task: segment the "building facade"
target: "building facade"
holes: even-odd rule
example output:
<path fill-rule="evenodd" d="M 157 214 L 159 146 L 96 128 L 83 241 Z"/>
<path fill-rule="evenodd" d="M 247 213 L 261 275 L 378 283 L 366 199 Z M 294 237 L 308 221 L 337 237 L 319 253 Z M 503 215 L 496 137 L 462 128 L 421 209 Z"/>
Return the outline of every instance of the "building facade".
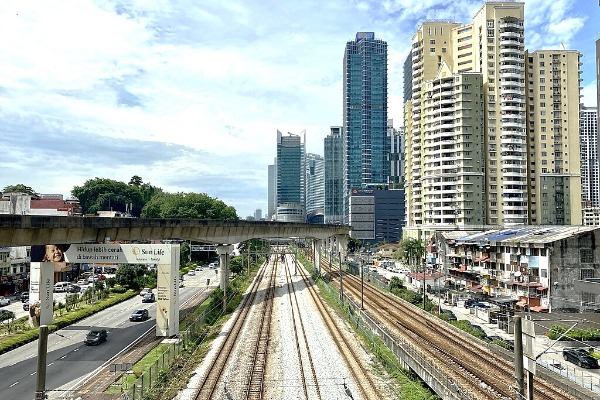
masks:
<path fill-rule="evenodd" d="M 344 198 L 343 193 L 344 181 L 343 158 L 344 151 L 342 135 L 343 133 L 343 127 L 339 126 L 331 126 L 329 135 L 324 140 L 324 202 L 325 212 L 324 219 L 327 224 L 344 224 Z"/>
<path fill-rule="evenodd" d="M 349 221 L 352 228 L 351 234 L 352 238 L 357 239 L 364 243 L 371 244 L 390 242 L 394 243 L 399 242 L 402 236 L 402 228 L 404 224 L 404 194 L 403 190 L 397 189 L 388 189 L 387 185 L 381 185 L 383 186 L 360 189 L 356 188 L 351 191 Z"/>
<path fill-rule="evenodd" d="M 269 221 L 274 220 L 276 215 L 276 203 L 277 199 L 276 195 L 277 191 L 276 168 L 276 157 L 274 163 L 275 164 L 268 165 L 268 184 L 267 188 L 268 206 L 267 214 L 266 219 Z"/>
<path fill-rule="evenodd" d="M 281 222 L 297 222 L 302 223 L 306 222 L 305 183 L 305 174 L 306 170 L 305 161 L 305 131 L 300 135 L 289 133 L 285 135 L 278 131 L 277 132 L 276 192 L 276 216 L 275 220 Z"/>
<path fill-rule="evenodd" d="M 355 40 L 347 42 L 344 55 L 343 74 L 344 78 L 343 93 L 343 131 L 344 151 L 343 155 L 344 181 L 344 200 L 345 222 L 348 222 L 350 191 L 354 188 L 361 188 L 371 184 L 382 184 L 387 183 L 389 172 L 389 165 L 386 152 L 387 116 L 387 43 L 380 39 L 376 39 L 374 32 L 357 32 Z"/>
<path fill-rule="evenodd" d="M 580 144 L 581 164 L 582 186 L 582 205 L 585 214 L 585 209 L 596 208 L 600 208 L 600 168 L 598 158 L 598 111 L 598 107 L 586 107 L 581 104 L 580 117 Z"/>
<path fill-rule="evenodd" d="M 580 194 L 581 188 L 580 158 L 578 148 L 580 52 L 567 50 L 546 50 L 529 53 L 524 49 L 524 2 L 489 1 L 485 3 L 468 24 L 444 22 L 427 22 L 422 24 L 413 37 L 411 68 L 412 96 L 405 106 L 407 185 L 407 230 L 430 231 L 449 229 L 483 229 L 487 226 L 516 226 L 532 224 L 570 225 L 582 223 Z"/>
<path fill-rule="evenodd" d="M 324 157 L 320 155 L 312 153 L 307 153 L 306 158 L 306 204 L 307 222 L 312 223 L 324 223 L 325 196 L 325 166 Z"/>

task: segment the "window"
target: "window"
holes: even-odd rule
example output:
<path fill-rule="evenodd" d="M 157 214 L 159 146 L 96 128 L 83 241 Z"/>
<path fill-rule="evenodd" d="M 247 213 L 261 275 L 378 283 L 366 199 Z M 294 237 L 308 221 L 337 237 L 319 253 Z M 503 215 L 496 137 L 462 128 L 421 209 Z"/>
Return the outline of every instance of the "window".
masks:
<path fill-rule="evenodd" d="M 580 262 L 583 263 L 593 263 L 594 261 L 594 257 L 593 250 L 591 249 L 580 249 Z M 587 270 L 581 269 L 582 274 L 581 279 L 588 278 L 593 278 L 593 268 L 592 270 L 591 268 L 592 274 L 591 276 L 585 276 L 584 277 L 583 272 Z"/>
<path fill-rule="evenodd" d="M 539 77 L 540 83 L 545 83 L 545 78 L 544 77 L 540 77 L 540 79 Z"/>
<path fill-rule="evenodd" d="M 541 91 L 545 91 L 545 86 L 540 86 L 539 89 Z"/>
<path fill-rule="evenodd" d="M 545 63 L 541 61 L 540 60 L 539 67 L 544 67 L 545 65 Z"/>
<path fill-rule="evenodd" d="M 430 42 L 431 45 L 434 45 L 435 43 L 435 39 L 431 39 Z"/>
<path fill-rule="evenodd" d="M 435 48 L 430 48 L 430 52 L 431 54 L 435 54 Z"/>

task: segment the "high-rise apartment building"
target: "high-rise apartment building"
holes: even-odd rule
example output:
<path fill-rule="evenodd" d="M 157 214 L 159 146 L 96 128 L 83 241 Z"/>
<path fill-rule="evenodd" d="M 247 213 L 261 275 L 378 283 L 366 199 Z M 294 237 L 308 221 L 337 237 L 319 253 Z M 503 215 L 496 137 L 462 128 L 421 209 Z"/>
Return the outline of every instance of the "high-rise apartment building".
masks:
<path fill-rule="evenodd" d="M 307 153 L 306 158 L 306 205 L 307 223 L 324 223 L 325 194 L 325 168 L 324 157 L 320 155 L 312 153 Z"/>
<path fill-rule="evenodd" d="M 285 222 L 297 222 L 302 223 L 306 222 L 305 185 L 305 131 L 300 135 L 289 133 L 285 135 L 278 130 L 277 135 L 276 187 L 276 221 Z"/>
<path fill-rule="evenodd" d="M 357 32 L 355 40 L 347 42 L 344 55 L 343 76 L 344 76 L 343 97 L 344 185 L 343 189 L 344 201 L 344 222 L 348 223 L 350 191 L 354 188 L 360 188 L 373 184 L 386 184 L 389 172 L 389 164 L 385 150 L 387 125 L 387 43 L 380 39 L 376 39 L 374 32 Z"/>
<path fill-rule="evenodd" d="M 582 207 L 585 209 L 596 208 L 600 208 L 600 170 L 598 158 L 598 107 L 586 107 L 582 104 L 580 114 L 580 144 L 581 164 L 582 186 Z"/>
<path fill-rule="evenodd" d="M 407 186 L 407 228 L 419 230 L 462 229 L 533 224 L 581 224 L 581 204 L 579 195 L 581 188 L 580 164 L 578 147 L 580 52 L 565 50 L 547 50 L 528 53 L 524 46 L 524 2 L 487 1 L 469 23 L 424 22 L 413 37 L 411 65 L 412 93 L 412 97 L 405 107 Z"/>
<path fill-rule="evenodd" d="M 324 189 L 325 223 L 330 224 L 340 224 L 344 223 L 344 197 L 343 193 L 344 181 L 343 158 L 344 151 L 342 134 L 344 129 L 340 126 L 331 126 L 330 133 L 324 140 L 324 160 L 325 164 L 324 177 Z"/>

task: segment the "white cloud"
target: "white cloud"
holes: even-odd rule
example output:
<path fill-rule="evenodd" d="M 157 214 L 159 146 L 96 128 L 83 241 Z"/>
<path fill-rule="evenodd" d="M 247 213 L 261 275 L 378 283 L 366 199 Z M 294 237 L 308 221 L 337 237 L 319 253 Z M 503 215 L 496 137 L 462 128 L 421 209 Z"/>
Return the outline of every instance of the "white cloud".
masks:
<path fill-rule="evenodd" d="M 297 133 L 307 130 L 307 151 L 323 154 L 323 140 L 332 125 L 342 124 L 342 62 L 345 43 L 359 31 L 374 31 L 378 37 L 388 42 L 389 68 L 389 115 L 399 127 L 402 123 L 402 66 L 411 46 L 411 38 L 420 23 L 430 18 L 468 22 L 484 1 L 400 0 L 377 0 L 283 2 L 276 0 L 254 1 L 198 2 L 186 0 L 51 0 L 40 2 L 29 0 L 8 0 L 0 2 L 0 129 L 0 135 L 7 155 L 0 163 L 0 187 L 21 182 L 41 192 L 69 193 L 72 187 L 97 176 L 127 181 L 136 174 L 166 190 L 203 192 L 231 202 L 242 218 L 258 208 L 266 209 L 267 165 L 274 161 L 276 130 Z M 526 32 L 529 49 L 555 47 L 563 43 L 569 48 L 577 49 L 582 36 L 590 37 L 589 21 L 598 20 L 583 0 L 526 0 Z M 590 83 L 584 89 L 586 102 L 593 89 Z"/>
<path fill-rule="evenodd" d="M 598 106 L 597 101 L 597 90 L 596 81 L 593 81 L 588 84 L 583 86 L 581 90 L 581 103 L 588 107 L 594 107 Z"/>

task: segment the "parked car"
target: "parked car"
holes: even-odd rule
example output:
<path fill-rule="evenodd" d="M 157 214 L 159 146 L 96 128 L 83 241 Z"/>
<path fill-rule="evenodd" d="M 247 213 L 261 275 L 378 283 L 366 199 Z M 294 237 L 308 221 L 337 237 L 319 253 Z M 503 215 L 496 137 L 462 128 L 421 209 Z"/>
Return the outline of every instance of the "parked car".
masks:
<path fill-rule="evenodd" d="M 54 292 L 58 293 L 61 292 L 66 292 L 67 289 L 70 284 L 69 282 L 58 282 L 54 284 Z"/>
<path fill-rule="evenodd" d="M 598 360 L 590 355 L 586 349 L 582 348 L 563 348 L 563 356 L 564 360 L 568 361 L 577 365 L 583 368 L 599 368 Z"/>
<path fill-rule="evenodd" d="M 193 270 L 189 270 L 191 271 L 188 271 L 187 275 L 190 276 L 195 276 L 195 271 Z"/>
<path fill-rule="evenodd" d="M 24 302 L 23 303 L 22 307 L 24 311 L 28 311 L 29 309 L 29 301 L 28 299 Z"/>
<path fill-rule="evenodd" d="M 150 288 L 143 288 L 140 293 L 140 297 L 141 295 L 142 297 L 149 293 L 152 293 L 152 289 Z"/>
<path fill-rule="evenodd" d="M 20 300 L 23 302 L 29 301 L 29 298 L 30 294 L 27 290 L 27 292 L 22 292 L 20 296 Z"/>
<path fill-rule="evenodd" d="M 444 315 L 447 316 L 448 320 L 451 321 L 456 321 L 457 319 L 456 315 L 453 312 L 453 311 L 446 309 L 442 309 L 440 315 Z"/>
<path fill-rule="evenodd" d="M 0 296 L 0 306 L 8 306 L 11 302 L 9 298 L 4 296 Z"/>
<path fill-rule="evenodd" d="M 142 303 L 151 303 L 155 301 L 155 297 L 154 293 L 148 293 L 144 295 L 142 299 Z"/>
<path fill-rule="evenodd" d="M 133 311 L 132 314 L 131 313 L 129 320 L 133 322 L 134 321 L 144 321 L 148 319 L 149 319 L 149 311 L 146 309 L 140 309 Z"/>
<path fill-rule="evenodd" d="M 94 330 L 90 330 L 87 334 L 85 339 L 84 340 L 84 344 L 87 345 L 98 345 L 103 342 L 107 340 L 107 331 L 104 329 L 98 329 Z"/>

